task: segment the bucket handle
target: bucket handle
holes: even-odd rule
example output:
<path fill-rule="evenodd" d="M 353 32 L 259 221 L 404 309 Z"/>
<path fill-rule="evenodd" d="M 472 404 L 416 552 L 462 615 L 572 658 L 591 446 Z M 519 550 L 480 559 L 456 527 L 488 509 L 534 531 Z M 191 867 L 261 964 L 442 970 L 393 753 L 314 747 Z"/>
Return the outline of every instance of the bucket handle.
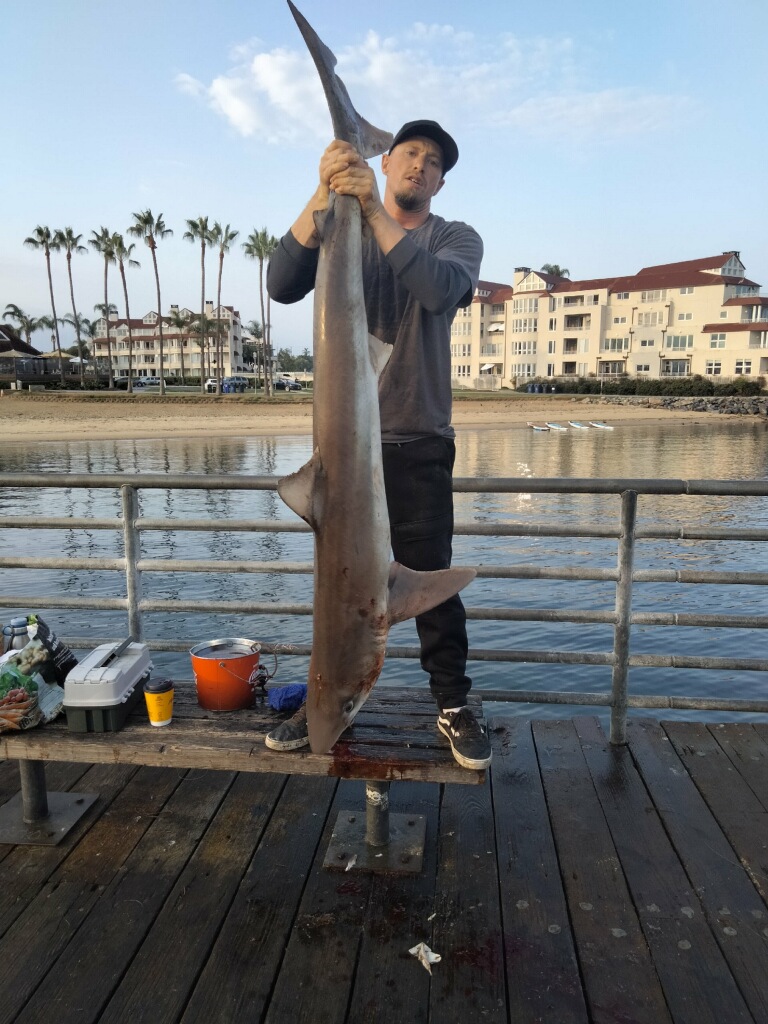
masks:
<path fill-rule="evenodd" d="M 276 674 L 278 666 L 277 654 L 273 651 L 274 667 L 271 673 L 259 662 L 252 672 L 247 680 L 231 670 L 224 661 L 219 661 L 219 667 L 240 682 L 246 682 L 255 690 L 265 691 L 266 685 Z"/>

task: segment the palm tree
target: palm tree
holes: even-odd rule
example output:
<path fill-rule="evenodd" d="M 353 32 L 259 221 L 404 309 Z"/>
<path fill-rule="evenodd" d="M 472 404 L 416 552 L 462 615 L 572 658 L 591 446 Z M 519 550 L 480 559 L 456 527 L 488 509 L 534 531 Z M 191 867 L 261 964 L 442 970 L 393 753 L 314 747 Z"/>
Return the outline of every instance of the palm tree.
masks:
<path fill-rule="evenodd" d="M 556 264 L 545 263 L 541 268 L 541 271 L 557 277 L 566 278 L 570 276 L 570 272 L 568 268 L 562 268 Z"/>
<path fill-rule="evenodd" d="M 106 330 L 108 373 L 108 389 L 114 389 L 110 327 L 110 312 L 117 312 L 116 307 L 108 302 L 108 266 L 115 263 L 114 236 L 106 227 L 102 226 L 99 232 L 93 231 L 89 243 L 95 250 L 101 254 L 104 260 L 104 303 L 93 306 L 95 311 L 101 310 L 106 322 Z"/>
<path fill-rule="evenodd" d="M 91 329 L 91 321 L 78 312 L 76 319 L 72 314 L 67 314 L 61 318 L 61 323 L 69 326 L 75 329 L 76 333 L 79 332 L 78 338 L 82 339 L 82 336 L 93 338 L 93 334 Z M 65 350 L 72 355 L 78 354 L 81 359 L 89 359 L 91 355 L 90 349 L 88 345 L 79 340 L 77 344 Z"/>
<path fill-rule="evenodd" d="M 132 393 L 133 389 L 132 380 L 133 358 L 133 342 L 125 268 L 126 264 L 130 267 L 140 267 L 140 263 L 130 257 L 135 248 L 135 244 L 126 245 L 123 236 L 116 232 L 112 239 L 114 255 L 117 262 L 122 281 L 125 303 L 127 327 L 128 331 L 128 375 L 127 392 Z"/>
<path fill-rule="evenodd" d="M 251 320 L 245 325 L 245 329 L 251 338 L 256 342 L 253 346 L 255 379 L 255 383 L 258 381 L 260 360 L 263 358 L 263 326 L 259 321 Z"/>
<path fill-rule="evenodd" d="M 184 360 L 184 343 L 186 339 L 185 335 L 189 327 L 189 318 L 186 314 L 182 314 L 178 308 L 172 307 L 171 311 L 168 317 L 169 325 L 179 333 L 179 343 L 181 370 L 181 381 L 184 382 L 185 373 Z"/>
<path fill-rule="evenodd" d="M 201 392 L 206 393 L 206 375 L 203 371 L 205 366 L 209 338 L 215 333 L 216 325 L 214 320 L 208 317 L 203 314 L 196 320 L 191 325 L 189 329 L 190 335 L 194 335 L 196 341 L 200 347 L 201 351 Z"/>
<path fill-rule="evenodd" d="M 80 386 L 84 389 L 84 367 L 80 333 L 79 320 L 75 304 L 71 262 L 73 254 L 83 254 L 88 252 L 86 246 L 80 244 L 82 234 L 75 235 L 71 226 L 55 231 L 55 238 L 60 250 L 64 251 L 66 255 L 68 276 L 72 309 L 72 324 L 75 328 L 78 350 L 80 378 Z M 71 322 L 65 321 L 62 317 L 62 322 Z"/>
<path fill-rule="evenodd" d="M 158 239 L 162 240 L 172 235 L 172 230 L 166 227 L 161 212 L 155 219 L 150 209 L 133 214 L 134 222 L 128 229 L 128 233 L 135 237 L 143 239 L 151 251 L 156 282 L 157 308 L 159 335 L 160 394 L 165 395 L 164 347 L 163 334 L 163 321 L 161 305 L 161 295 L 156 253 Z"/>
<path fill-rule="evenodd" d="M 221 381 L 223 369 L 223 346 L 221 340 L 221 290 L 224 256 L 230 249 L 231 244 L 240 233 L 236 230 L 232 229 L 228 223 L 224 228 L 217 220 L 214 224 L 212 231 L 213 241 L 219 250 L 219 269 L 218 273 L 216 310 L 217 324 L 216 350 L 217 364 L 217 395 L 221 390 Z"/>
<path fill-rule="evenodd" d="M 208 217 L 200 216 L 197 220 L 186 219 L 188 229 L 182 237 L 192 243 L 200 241 L 201 251 L 201 293 L 200 314 L 202 318 L 205 314 L 205 255 L 207 246 L 213 244 L 212 232 L 208 222 Z M 205 368 L 203 364 L 203 358 L 201 354 L 201 388 L 205 392 Z"/>
<path fill-rule="evenodd" d="M 39 318 L 32 317 L 15 304 L 9 303 L 6 307 L 2 319 L 15 321 L 17 327 L 24 335 L 27 344 L 31 346 L 31 337 L 34 332 L 45 326 Z"/>
<path fill-rule="evenodd" d="M 33 249 L 43 251 L 46 262 L 52 313 L 51 322 L 55 337 L 55 346 L 59 359 L 61 382 L 64 383 L 64 369 L 61 351 L 60 342 L 52 281 L 50 255 L 52 251 L 58 251 L 60 247 L 56 232 L 51 232 L 50 228 L 38 225 L 34 230 L 33 234 L 24 240 L 24 244 Z"/>
<path fill-rule="evenodd" d="M 242 246 L 247 257 L 258 260 L 259 266 L 259 288 L 262 323 L 264 327 L 265 394 L 268 396 L 272 394 L 272 361 L 270 324 L 265 316 L 264 289 L 263 285 L 264 273 L 264 264 L 278 245 L 278 240 L 270 235 L 265 226 L 261 231 L 254 230 Z"/>

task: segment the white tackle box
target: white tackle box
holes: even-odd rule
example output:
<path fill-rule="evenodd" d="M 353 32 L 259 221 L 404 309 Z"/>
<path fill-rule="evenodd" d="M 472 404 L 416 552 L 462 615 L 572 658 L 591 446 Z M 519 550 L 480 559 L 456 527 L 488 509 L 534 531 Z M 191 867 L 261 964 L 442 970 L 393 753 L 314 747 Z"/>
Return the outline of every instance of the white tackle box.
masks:
<path fill-rule="evenodd" d="M 97 732 L 118 731 L 137 702 L 143 697 L 143 683 L 149 678 L 152 667 L 148 645 L 128 639 L 124 641 L 100 645 L 69 671 L 64 684 L 64 706 L 69 730 L 79 732 Z"/>

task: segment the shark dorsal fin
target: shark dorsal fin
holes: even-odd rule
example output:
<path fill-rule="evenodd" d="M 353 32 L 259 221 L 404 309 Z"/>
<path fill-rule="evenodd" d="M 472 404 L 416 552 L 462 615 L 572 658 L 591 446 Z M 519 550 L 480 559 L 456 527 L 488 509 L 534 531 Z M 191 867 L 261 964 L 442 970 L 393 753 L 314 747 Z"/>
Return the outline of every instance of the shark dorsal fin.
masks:
<path fill-rule="evenodd" d="M 277 487 L 278 493 L 282 499 L 292 510 L 309 524 L 313 531 L 317 532 L 320 515 L 317 505 L 317 480 L 323 473 L 322 461 L 317 448 L 311 459 L 298 470 L 280 480 Z"/>

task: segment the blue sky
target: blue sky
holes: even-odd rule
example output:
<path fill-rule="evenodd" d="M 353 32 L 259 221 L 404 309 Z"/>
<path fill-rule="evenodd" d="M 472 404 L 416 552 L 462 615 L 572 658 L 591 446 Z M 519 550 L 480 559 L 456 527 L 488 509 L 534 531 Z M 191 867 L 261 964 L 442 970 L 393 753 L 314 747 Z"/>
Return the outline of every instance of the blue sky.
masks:
<path fill-rule="evenodd" d="M 510 283 L 515 266 L 559 262 L 576 279 L 632 273 L 641 267 L 739 249 L 750 277 L 768 287 L 766 80 L 765 55 L 768 3 L 748 0 L 732 6 L 709 0 L 648 0 L 644 5 L 622 5 L 606 0 L 519 5 L 500 0 L 361 3 L 357 0 L 298 0 L 297 5 L 340 60 L 338 68 L 358 109 L 370 122 L 392 131 L 417 116 L 438 119 L 457 139 L 462 156 L 432 208 L 439 214 L 472 223 L 486 242 L 482 278 Z M 43 258 L 21 244 L 37 225 L 72 227 L 87 238 L 102 226 L 124 233 L 135 210 L 160 211 L 175 234 L 158 249 L 164 305 L 199 306 L 199 251 L 182 239 L 186 219 L 206 215 L 241 231 L 224 268 L 223 301 L 239 308 L 245 320 L 259 317 L 257 268 L 238 248 L 250 231 L 266 226 L 277 237 L 287 229 L 314 189 L 318 158 L 332 131 L 316 73 L 284 0 L 36 0 L 6 0 L 2 10 L 4 87 L 0 113 L 5 131 L 0 166 L 0 310 L 11 301 L 36 316 L 50 311 Z M 293 307 L 273 307 L 273 343 L 299 352 L 311 345 L 311 298 Z M 102 297 L 102 263 L 92 251 L 75 262 L 76 301 L 87 316 Z M 141 268 L 129 274 L 133 315 L 155 308 L 150 251 L 137 247 Z M 64 259 L 53 265 L 59 314 L 69 309 Z M 215 260 L 208 266 L 208 297 L 215 299 Z M 115 275 L 109 297 L 122 308 L 122 295 Z"/>

